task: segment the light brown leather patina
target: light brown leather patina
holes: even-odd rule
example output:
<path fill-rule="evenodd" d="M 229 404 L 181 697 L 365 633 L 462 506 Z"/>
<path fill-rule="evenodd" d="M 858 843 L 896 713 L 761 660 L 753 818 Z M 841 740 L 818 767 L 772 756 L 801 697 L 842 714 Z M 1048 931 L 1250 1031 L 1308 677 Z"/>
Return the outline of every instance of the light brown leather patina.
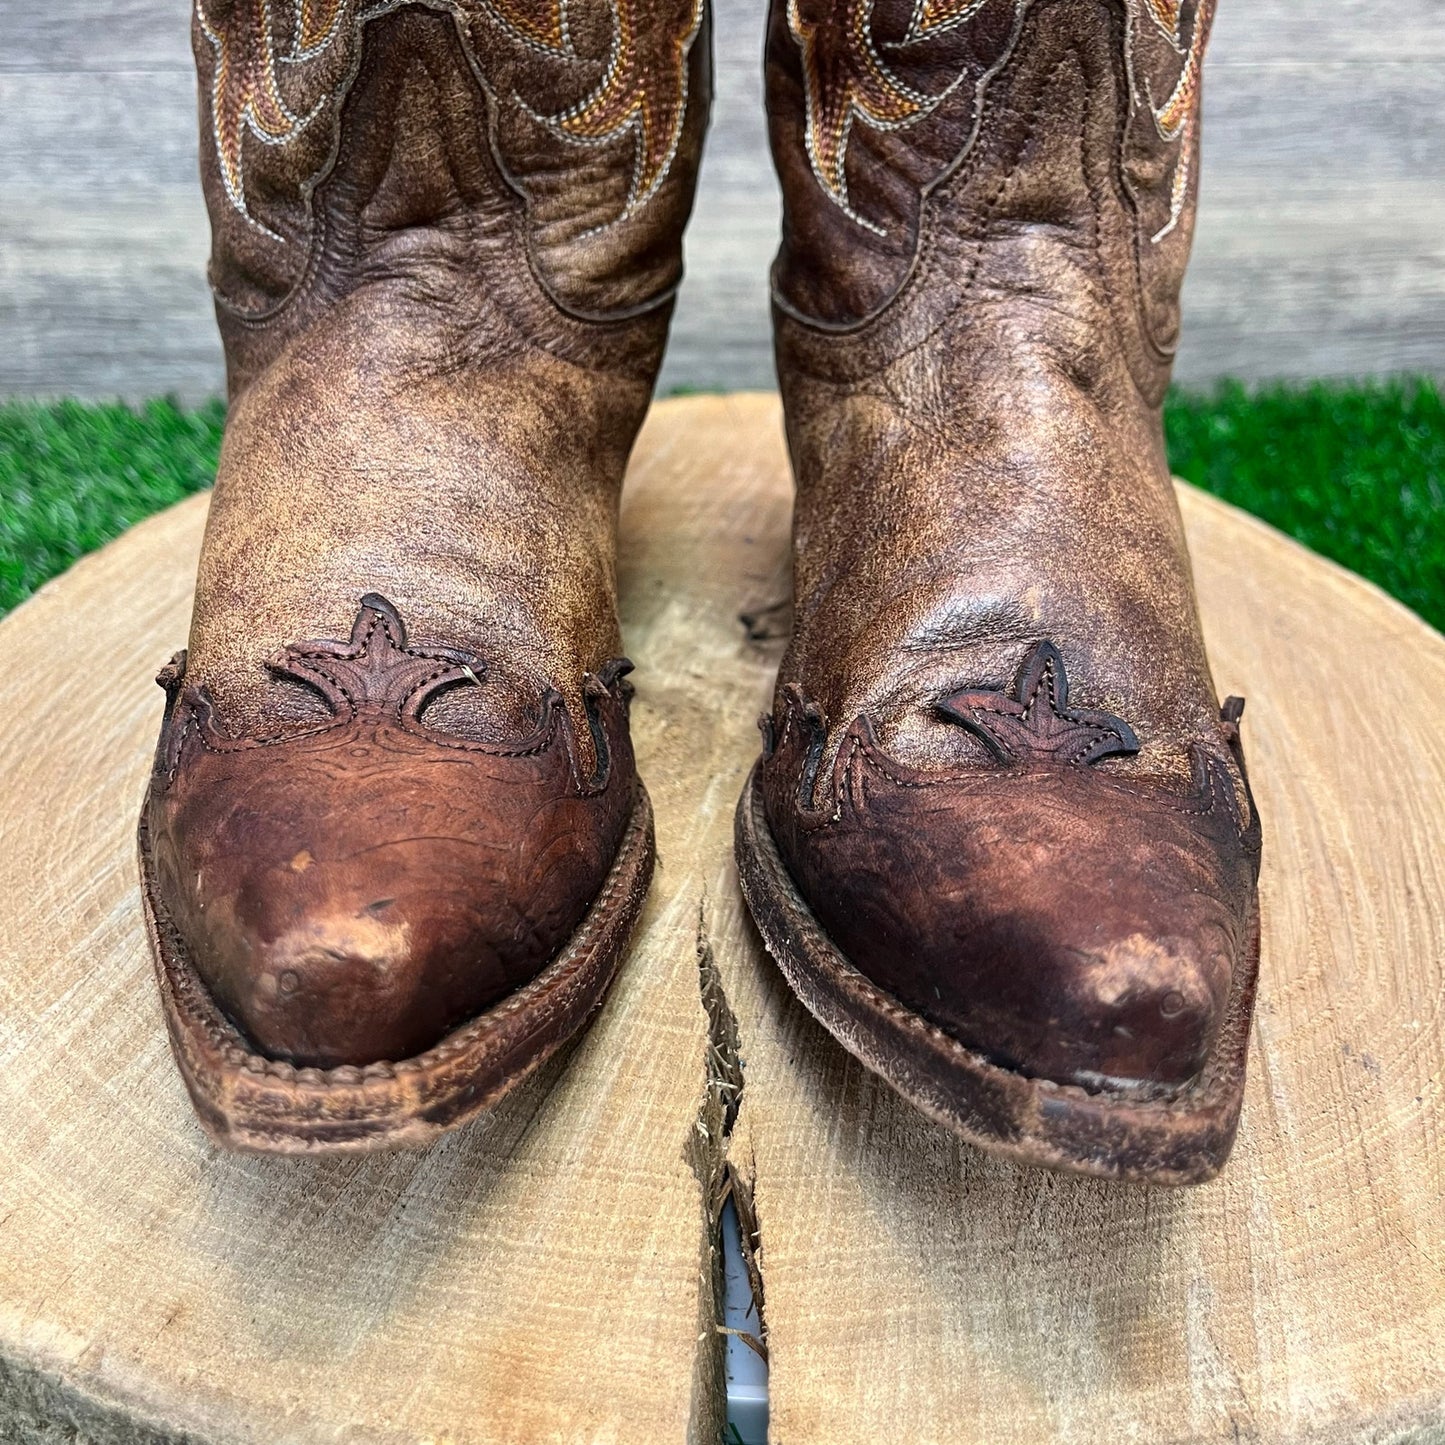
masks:
<path fill-rule="evenodd" d="M 1239 702 L 1220 708 L 1205 655 L 1160 425 L 1193 218 L 1200 66 L 1211 17 L 1207 0 L 777 0 L 767 53 L 772 137 L 785 197 L 784 243 L 774 272 L 777 352 L 796 482 L 794 635 L 781 668 L 768 748 L 738 820 L 745 885 L 765 936 L 808 1003 L 862 1058 L 967 1136 L 1020 1158 L 1110 1175 L 1188 1181 L 1209 1177 L 1224 1162 L 1237 1121 L 1253 969 L 1259 831 L 1238 745 Z"/>
<path fill-rule="evenodd" d="M 709 100 L 704 0 L 552 0 L 536 7 L 481 0 L 196 0 L 193 33 L 201 83 L 202 175 L 213 224 L 212 272 L 232 402 L 202 557 L 189 651 L 167 676 L 172 698 L 142 832 L 149 904 L 173 1040 L 202 1116 L 218 1137 L 255 1148 L 355 1147 L 424 1135 L 497 1097 L 584 1023 L 613 973 L 651 867 L 650 821 L 628 742 L 615 597 L 615 531 L 620 480 L 661 360 Z M 409 1059 L 422 1092 L 392 1086 L 389 1061 Z M 349 1073 L 363 1066 L 377 1074 L 374 1098 Z M 271 1093 L 247 1092 L 246 1069 Z"/>

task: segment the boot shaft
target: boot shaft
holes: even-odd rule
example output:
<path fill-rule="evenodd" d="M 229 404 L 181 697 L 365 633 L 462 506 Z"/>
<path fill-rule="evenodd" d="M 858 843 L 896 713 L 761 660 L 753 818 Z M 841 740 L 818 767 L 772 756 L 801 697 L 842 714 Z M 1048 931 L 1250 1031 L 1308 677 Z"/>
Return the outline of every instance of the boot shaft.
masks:
<path fill-rule="evenodd" d="M 195 0 L 193 39 L 199 74 L 202 176 L 212 223 L 211 272 L 234 394 L 313 316 L 360 286 L 405 280 L 413 297 L 434 299 L 455 316 L 501 302 L 526 335 L 556 340 L 571 324 L 654 313 L 657 347 L 680 273 L 682 232 L 691 204 L 711 89 L 706 0 L 295 0 Z"/>
<path fill-rule="evenodd" d="M 1064 320 L 1041 323 L 1065 351 L 1077 351 L 1070 328 L 1098 334 L 1111 320 L 1135 383 L 1152 399 L 1163 394 L 1178 332 L 1178 299 L 1193 228 L 1201 67 L 1214 0 L 772 0 L 767 69 L 771 137 L 785 202 L 784 238 L 774 273 L 785 365 L 793 359 L 788 348 L 800 330 L 845 333 L 859 356 L 851 369 L 863 371 L 916 344 L 961 304 L 1001 302 L 1034 331 L 1050 311 Z"/>

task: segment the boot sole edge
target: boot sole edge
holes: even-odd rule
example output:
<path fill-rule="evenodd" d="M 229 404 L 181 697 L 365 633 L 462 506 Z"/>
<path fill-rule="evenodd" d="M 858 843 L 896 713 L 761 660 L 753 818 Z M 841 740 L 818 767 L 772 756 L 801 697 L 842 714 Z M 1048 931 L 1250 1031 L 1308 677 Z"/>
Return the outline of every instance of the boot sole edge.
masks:
<path fill-rule="evenodd" d="M 259 1052 L 221 1011 L 193 963 L 155 888 L 145 808 L 137 832 L 143 911 L 171 1049 L 201 1124 L 216 1143 L 239 1152 L 302 1155 L 419 1147 L 496 1105 L 583 1031 L 601 1006 L 627 952 L 651 883 L 655 852 L 653 817 L 649 797 L 639 780 L 633 811 L 606 881 L 567 944 L 535 978 L 489 1010 L 459 1026 L 431 1048 L 406 1060 L 327 1070 L 302 1069 Z"/>
<path fill-rule="evenodd" d="M 911 1010 L 856 969 L 827 935 L 796 886 L 771 834 L 755 766 L 740 798 L 735 819 L 735 849 L 743 895 L 770 955 L 801 1002 L 834 1039 L 924 1114 L 985 1151 L 1019 1163 L 1112 1180 L 1171 1185 L 1203 1184 L 1220 1173 L 1233 1145 L 1242 1106 L 1248 1041 L 1259 962 L 1260 920 L 1257 896 L 1253 907 L 1248 950 L 1233 979 L 1227 1010 L 1213 1051 L 1197 1078 L 1166 1099 L 1146 1099 L 1105 1089 L 1096 1091 L 1029 1076 L 991 1061 Z"/>

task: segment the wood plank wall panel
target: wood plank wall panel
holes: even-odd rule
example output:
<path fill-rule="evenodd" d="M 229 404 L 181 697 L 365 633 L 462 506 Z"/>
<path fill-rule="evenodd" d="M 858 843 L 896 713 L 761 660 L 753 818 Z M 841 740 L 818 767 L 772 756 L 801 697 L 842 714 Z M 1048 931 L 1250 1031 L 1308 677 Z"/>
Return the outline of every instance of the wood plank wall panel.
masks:
<path fill-rule="evenodd" d="M 1306 6 L 1295 0 L 1222 0 L 1207 73 L 1204 191 L 1179 375 L 1194 383 L 1225 373 L 1252 378 L 1445 370 L 1445 8 L 1435 0 L 1337 0 Z M 219 389 L 221 369 L 203 274 L 207 229 L 195 175 L 194 91 L 187 30 L 188 0 L 0 1 L 0 393 L 143 396 L 171 390 L 192 398 Z M 716 0 L 717 103 L 696 217 L 688 239 L 689 270 L 663 386 L 732 387 L 771 384 L 765 273 L 777 234 L 777 191 L 763 141 L 760 64 L 764 0 Z"/>

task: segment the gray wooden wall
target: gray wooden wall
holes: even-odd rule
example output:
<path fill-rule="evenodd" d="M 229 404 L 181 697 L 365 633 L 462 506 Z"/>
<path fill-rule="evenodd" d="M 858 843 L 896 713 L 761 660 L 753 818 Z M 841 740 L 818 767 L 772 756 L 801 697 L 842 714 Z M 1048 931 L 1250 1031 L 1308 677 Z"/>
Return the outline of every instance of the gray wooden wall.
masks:
<path fill-rule="evenodd" d="M 1181 378 L 1319 376 L 1421 370 L 1445 374 L 1445 0 L 1222 0 L 1208 67 L 1202 211 L 1189 283 Z M 193 398 L 218 390 L 222 371 L 203 272 L 207 227 L 196 180 L 194 84 L 188 45 L 187 0 L 0 0 L 0 393 L 139 397 L 172 391 Z M 760 75 L 763 0 L 716 0 L 718 96 L 697 214 L 688 239 L 689 275 L 662 384 L 710 387 L 771 385 L 765 278 L 777 226 L 777 195 L 764 144 Z"/>

